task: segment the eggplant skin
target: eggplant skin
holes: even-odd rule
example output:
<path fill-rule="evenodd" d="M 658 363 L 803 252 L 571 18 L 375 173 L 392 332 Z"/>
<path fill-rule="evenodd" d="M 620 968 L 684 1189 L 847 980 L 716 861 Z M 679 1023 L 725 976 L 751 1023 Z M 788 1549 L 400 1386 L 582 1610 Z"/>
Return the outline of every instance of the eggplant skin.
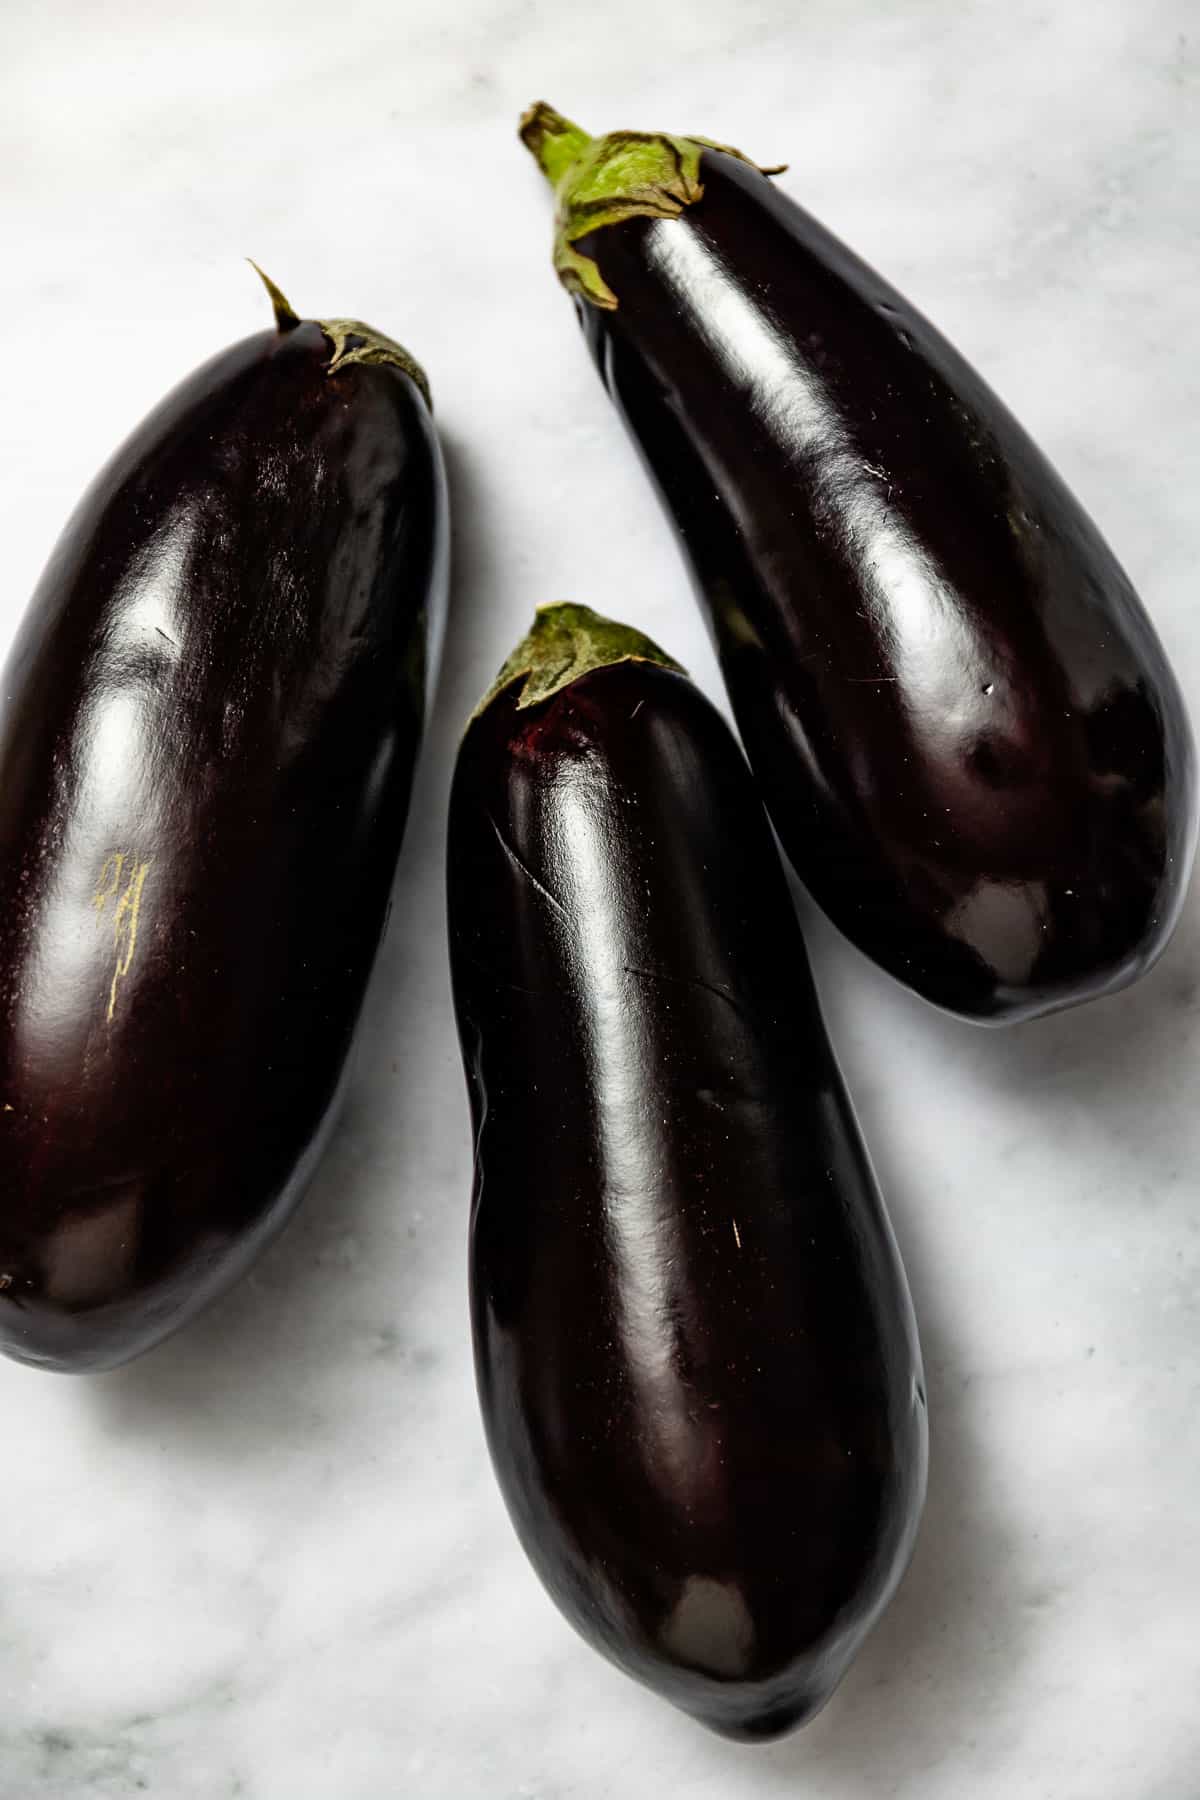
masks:
<path fill-rule="evenodd" d="M 683 674 L 632 659 L 585 674 L 543 704 L 519 709 L 509 686 L 469 726 L 454 777 L 448 830 L 450 962 L 477 1144 L 470 1250 L 471 1296 L 478 1389 L 491 1455 L 518 1536 L 549 1593 L 582 1636 L 619 1666 L 716 1731 L 742 1739 L 768 1739 L 808 1719 L 827 1699 L 899 1580 L 911 1552 L 924 1492 L 927 1429 L 919 1350 L 904 1274 L 824 1027 L 781 866 L 745 763 L 724 721 Z"/>
<path fill-rule="evenodd" d="M 701 158 L 703 197 L 672 221 L 635 217 L 579 239 L 618 299 L 614 311 L 575 302 L 588 345 L 670 512 L 712 626 L 737 723 L 770 815 L 794 869 L 838 928 L 879 965 L 940 1007 L 982 1022 L 1016 1021 L 1114 991 L 1147 970 L 1169 939 L 1185 893 L 1195 842 L 1195 755 L 1184 702 L 1152 627 L 1124 573 L 1089 518 L 1009 412 L 955 349 L 900 295 L 749 164 L 709 150 Z"/>
<path fill-rule="evenodd" d="M 68 524 L 25 616 L 5 671 L 0 738 L 0 1348 L 21 1361 L 64 1370 L 104 1369 L 145 1350 L 237 1277 L 289 1214 L 321 1151 L 385 915 L 422 727 L 447 578 L 447 502 L 441 456 L 425 400 L 396 365 L 352 360 L 330 373 L 331 343 L 315 321 L 245 339 L 197 370 L 142 423 L 99 476 Z"/>

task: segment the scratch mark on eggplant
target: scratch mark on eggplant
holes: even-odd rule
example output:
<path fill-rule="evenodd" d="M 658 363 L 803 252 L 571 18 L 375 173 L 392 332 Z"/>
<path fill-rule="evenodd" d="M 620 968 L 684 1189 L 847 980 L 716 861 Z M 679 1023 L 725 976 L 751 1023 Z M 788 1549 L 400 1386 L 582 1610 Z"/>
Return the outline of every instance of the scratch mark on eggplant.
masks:
<path fill-rule="evenodd" d="M 730 1006 L 739 1017 L 743 1016 L 743 1010 L 739 1001 L 728 991 L 724 988 L 695 976 L 676 976 L 659 971 L 626 965 L 624 972 L 636 976 L 655 981 L 665 982 L 704 990 L 713 994 Z"/>
<path fill-rule="evenodd" d="M 97 888 L 92 898 L 92 905 L 98 912 L 102 912 L 108 899 L 116 894 L 125 860 L 125 853 L 113 853 L 105 861 L 102 867 Z M 112 872 L 109 879 L 110 868 Z"/>
<path fill-rule="evenodd" d="M 536 877 L 509 843 L 493 816 L 489 813 L 488 818 L 496 838 L 510 863 L 529 884 L 540 894 L 571 930 L 575 929 L 574 922 L 568 910 L 556 896 Z"/>
<path fill-rule="evenodd" d="M 136 948 L 142 893 L 151 860 L 134 863 L 125 888 L 114 909 L 113 938 L 117 959 L 110 985 L 106 1019 L 110 1024 L 115 1016 L 118 989 L 122 979 L 128 974 Z M 116 896 L 128 853 L 112 853 L 102 867 L 99 885 L 92 899 L 92 906 L 102 913 L 109 898 Z"/>

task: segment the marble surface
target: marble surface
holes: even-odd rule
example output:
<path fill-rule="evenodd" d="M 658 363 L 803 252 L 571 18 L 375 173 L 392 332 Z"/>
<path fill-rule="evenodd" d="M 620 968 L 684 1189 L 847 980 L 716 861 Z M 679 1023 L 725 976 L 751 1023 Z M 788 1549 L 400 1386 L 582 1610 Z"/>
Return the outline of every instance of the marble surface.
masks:
<path fill-rule="evenodd" d="M 746 1795 L 828 1800 L 1188 1800 L 1200 1783 L 1200 1316 L 1200 1106 L 1200 928 L 1195 902 L 1155 974 L 1121 998 L 1003 1034 L 941 1019 L 874 972 L 817 920 L 810 937 L 827 1014 L 887 1193 L 920 1313 L 932 1404 L 932 1484 L 918 1554 L 891 1610 L 825 1714 L 794 1739 L 753 1751 L 714 1739 L 598 1660 L 563 1624 L 524 1563 L 494 1487 L 477 1421 L 463 1296 L 470 1143 L 445 970 L 441 863 L 448 778 L 459 724 L 538 600 L 570 596 L 635 618 L 721 694 L 671 541 L 549 273 L 547 198 L 512 133 L 520 106 L 541 93 L 586 123 L 695 129 L 792 165 L 783 183 L 928 310 L 1005 395 L 1101 522 L 1146 598 L 1189 693 L 1200 694 L 1200 371 L 1195 328 L 1200 205 L 1200 31 L 1190 0 L 809 0 L 674 0 L 551 9 L 528 0 L 366 0 L 336 11 L 301 0 L 170 8 L 145 0 L 8 0 L 0 89 L 0 303 L 6 344 L 0 434 L 0 633 L 6 641 L 77 493 L 125 431 L 192 364 L 267 320 L 248 253 L 309 313 L 360 314 L 412 345 L 430 371 L 453 476 L 457 567 L 443 679 L 347 1114 L 301 1213 L 252 1278 L 170 1343 L 124 1371 L 83 1380 L 0 1367 L 0 1798 L 164 1796 L 164 1800 L 547 1800 Z"/>

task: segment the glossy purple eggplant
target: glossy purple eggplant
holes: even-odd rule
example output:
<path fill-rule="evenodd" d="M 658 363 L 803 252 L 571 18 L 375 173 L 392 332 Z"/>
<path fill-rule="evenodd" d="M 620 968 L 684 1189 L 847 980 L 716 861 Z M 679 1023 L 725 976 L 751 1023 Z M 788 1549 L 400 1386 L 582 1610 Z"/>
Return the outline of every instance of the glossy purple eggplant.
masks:
<path fill-rule="evenodd" d="M 786 882 L 749 772 L 726 724 L 697 688 L 648 641 L 579 607 L 545 608 L 468 728 L 454 777 L 449 824 L 448 882 L 451 971 L 477 1144 L 469 1265 L 479 1398 L 495 1469 L 521 1543 L 556 1603 L 584 1637 L 611 1660 L 713 1729 L 738 1738 L 767 1738 L 806 1720 L 825 1702 L 893 1591 L 911 1552 L 924 1491 L 927 1429 L 918 1344 L 904 1274 L 822 1021 Z"/>
<path fill-rule="evenodd" d="M 21 626 L 4 675 L 0 750 L 0 1349 L 23 1361 L 68 1371 L 109 1367 L 152 1345 L 240 1274 L 293 1208 L 323 1146 L 386 912 L 440 633 L 447 577 L 447 491 L 423 374 L 405 351 L 356 321 L 300 322 L 275 290 L 277 328 L 234 345 L 187 378 L 138 428 L 99 476 L 67 526 Z"/>
<path fill-rule="evenodd" d="M 1160 645 L 1127 578 L 1090 519 L 1016 421 L 969 365 L 907 301 L 738 154 L 703 141 L 623 132 L 593 141 L 543 105 L 527 114 L 522 133 L 559 193 L 556 261 L 605 384 L 640 449 L 673 521 L 713 629 L 737 722 L 768 810 L 795 869 L 835 924 L 879 965 L 935 1003 L 976 1020 L 1002 1022 L 1044 1013 L 1118 988 L 1142 973 L 1163 949 L 1179 913 L 1195 846 L 1194 750 L 1184 703 Z"/>

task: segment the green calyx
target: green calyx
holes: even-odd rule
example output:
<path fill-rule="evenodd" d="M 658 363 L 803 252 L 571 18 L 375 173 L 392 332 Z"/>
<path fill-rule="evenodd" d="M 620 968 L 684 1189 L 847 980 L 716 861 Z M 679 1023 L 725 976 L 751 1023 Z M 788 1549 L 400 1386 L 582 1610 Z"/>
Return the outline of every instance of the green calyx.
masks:
<path fill-rule="evenodd" d="M 517 703 L 518 711 L 540 704 L 593 670 L 630 660 L 651 662 L 680 673 L 686 672 L 651 640 L 636 629 L 607 619 L 586 606 L 557 601 L 538 608 L 529 632 L 508 657 L 495 680 L 470 717 L 479 717 L 500 693 L 523 676 L 524 681 Z"/>
<path fill-rule="evenodd" d="M 553 264 L 564 286 L 602 309 L 613 310 L 619 302 L 594 261 L 575 248 L 577 240 L 593 231 L 637 215 L 671 219 L 702 197 L 704 190 L 699 173 L 702 152 L 715 149 L 759 168 L 739 150 L 703 137 L 619 131 L 594 139 L 544 102 L 537 102 L 523 115 L 518 133 L 555 190 L 557 202 Z M 783 165 L 759 169 L 762 174 L 779 173 Z"/>
<path fill-rule="evenodd" d="M 432 409 L 431 395 L 427 378 L 422 368 L 407 350 L 389 338 L 358 321 L 339 319 L 318 321 L 320 328 L 332 345 L 334 353 L 325 372 L 329 376 L 354 363 L 389 363 L 399 368 L 412 379 L 428 406 Z"/>
<path fill-rule="evenodd" d="M 433 410 L 428 379 L 419 363 L 400 345 L 356 319 L 315 320 L 334 351 L 325 371 L 328 376 L 354 363 L 384 363 L 396 366 L 414 382 L 428 407 Z M 298 327 L 302 321 L 278 287 L 252 259 L 247 259 L 262 281 L 272 303 L 277 329 L 282 335 Z"/>

